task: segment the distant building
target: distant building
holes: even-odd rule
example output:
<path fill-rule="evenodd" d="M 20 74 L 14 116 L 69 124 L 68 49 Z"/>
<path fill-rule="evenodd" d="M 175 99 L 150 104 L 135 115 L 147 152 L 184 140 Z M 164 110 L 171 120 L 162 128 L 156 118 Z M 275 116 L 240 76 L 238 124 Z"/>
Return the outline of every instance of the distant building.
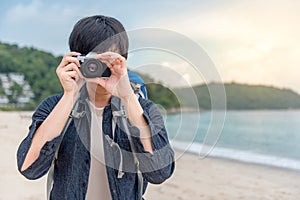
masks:
<path fill-rule="evenodd" d="M 27 97 L 32 98 L 35 96 L 31 89 L 30 85 L 27 83 L 23 86 L 23 95 L 24 93 Z"/>
<path fill-rule="evenodd" d="M 9 103 L 9 100 L 6 95 L 0 95 L 0 105 L 7 104 Z"/>
<path fill-rule="evenodd" d="M 11 82 L 7 81 L 2 81 L 2 85 L 3 89 L 9 89 L 11 86 Z"/>
<path fill-rule="evenodd" d="M 19 85 L 23 85 L 24 83 L 24 74 L 20 73 L 9 73 L 8 75 L 11 81 L 15 82 Z"/>
<path fill-rule="evenodd" d="M 16 97 L 17 106 L 23 106 L 27 103 L 34 97 L 34 93 L 33 93 L 29 84 L 25 81 L 25 77 L 24 74 L 20 73 L 12 73 L 6 74 L 0 73 L 0 87 L 1 85 L 3 89 L 5 94 L 0 95 L 0 107 L 5 107 L 9 105 L 10 104 L 8 96 L 12 95 L 11 87 L 15 84 L 17 84 L 22 87 L 22 94 Z"/>

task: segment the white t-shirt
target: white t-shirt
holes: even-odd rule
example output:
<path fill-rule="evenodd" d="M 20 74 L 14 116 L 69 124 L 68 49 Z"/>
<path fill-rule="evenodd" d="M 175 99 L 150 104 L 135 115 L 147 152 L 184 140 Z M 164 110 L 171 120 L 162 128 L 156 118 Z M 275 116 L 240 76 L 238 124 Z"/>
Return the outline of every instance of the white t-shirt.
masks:
<path fill-rule="evenodd" d="M 104 108 L 96 108 L 94 104 L 89 101 L 89 104 L 91 112 L 91 150 L 90 154 L 91 156 L 91 161 L 89 179 L 86 200 L 111 200 L 111 197 L 107 175 L 105 163 L 103 144 L 102 117 Z"/>

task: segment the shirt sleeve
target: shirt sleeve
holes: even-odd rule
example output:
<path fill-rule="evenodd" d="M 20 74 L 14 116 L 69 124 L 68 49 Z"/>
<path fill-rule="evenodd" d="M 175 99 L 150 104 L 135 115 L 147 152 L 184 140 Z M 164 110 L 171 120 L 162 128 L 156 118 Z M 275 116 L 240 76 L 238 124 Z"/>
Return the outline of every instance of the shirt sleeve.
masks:
<path fill-rule="evenodd" d="M 139 161 L 139 166 L 144 178 L 150 183 L 159 184 L 163 182 L 171 176 L 173 172 L 175 167 L 174 156 L 174 152 L 170 145 L 165 126 L 163 118 L 160 112 L 155 104 L 151 101 L 141 100 L 140 102 L 144 110 L 143 114 L 150 128 L 152 140 L 153 155 L 145 150 L 139 136 L 140 136 L 139 129 L 134 126 L 130 126 L 129 128 L 132 135 L 132 139 L 135 145 L 137 157 Z"/>
<path fill-rule="evenodd" d="M 61 141 L 61 137 L 60 135 L 51 140 L 46 142 L 40 151 L 39 157 L 25 170 L 21 171 L 21 168 L 23 164 L 29 149 L 31 145 L 33 136 L 38 128 L 43 122 L 47 117 L 60 99 L 61 95 L 58 95 L 49 97 L 42 102 L 38 107 L 34 113 L 32 117 L 32 122 L 29 128 L 29 133 L 24 139 L 19 146 L 17 153 L 17 163 L 19 172 L 27 178 L 30 179 L 37 179 L 41 177 L 47 173 L 49 169 L 54 158 L 55 153 Z"/>

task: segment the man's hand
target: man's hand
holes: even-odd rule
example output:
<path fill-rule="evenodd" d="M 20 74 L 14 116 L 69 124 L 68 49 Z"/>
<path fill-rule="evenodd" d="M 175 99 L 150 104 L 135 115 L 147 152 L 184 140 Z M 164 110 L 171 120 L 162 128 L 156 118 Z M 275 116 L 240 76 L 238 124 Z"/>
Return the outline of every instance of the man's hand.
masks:
<path fill-rule="evenodd" d="M 87 79 L 88 82 L 91 82 L 96 83 L 100 85 L 113 95 L 125 100 L 129 98 L 130 98 L 133 93 L 128 76 L 126 64 L 126 59 L 119 54 L 118 53 L 110 52 L 104 52 L 106 53 L 99 54 L 94 58 L 97 59 L 103 62 L 108 66 L 111 71 L 111 76 L 107 78 L 99 78 Z"/>
<path fill-rule="evenodd" d="M 82 85 L 83 81 L 82 75 L 79 69 L 80 65 L 78 59 L 74 57 L 80 55 L 80 53 L 75 52 L 71 52 L 64 55 L 61 62 L 57 68 L 56 73 L 59 79 L 64 90 L 65 95 L 66 94 L 70 94 L 75 97 L 78 93 Z"/>

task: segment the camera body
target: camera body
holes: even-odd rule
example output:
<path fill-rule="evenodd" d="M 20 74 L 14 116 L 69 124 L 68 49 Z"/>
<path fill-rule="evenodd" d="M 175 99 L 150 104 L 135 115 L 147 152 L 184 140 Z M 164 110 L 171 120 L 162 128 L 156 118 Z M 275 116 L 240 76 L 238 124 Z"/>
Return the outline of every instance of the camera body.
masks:
<path fill-rule="evenodd" d="M 76 56 L 80 63 L 80 68 L 79 68 L 82 74 L 85 78 L 107 77 L 109 77 L 111 76 L 111 72 L 109 68 L 108 68 L 106 64 L 94 58 L 93 58 L 96 53 L 97 56 L 97 53 L 91 52 L 89 54 L 85 55 Z"/>

